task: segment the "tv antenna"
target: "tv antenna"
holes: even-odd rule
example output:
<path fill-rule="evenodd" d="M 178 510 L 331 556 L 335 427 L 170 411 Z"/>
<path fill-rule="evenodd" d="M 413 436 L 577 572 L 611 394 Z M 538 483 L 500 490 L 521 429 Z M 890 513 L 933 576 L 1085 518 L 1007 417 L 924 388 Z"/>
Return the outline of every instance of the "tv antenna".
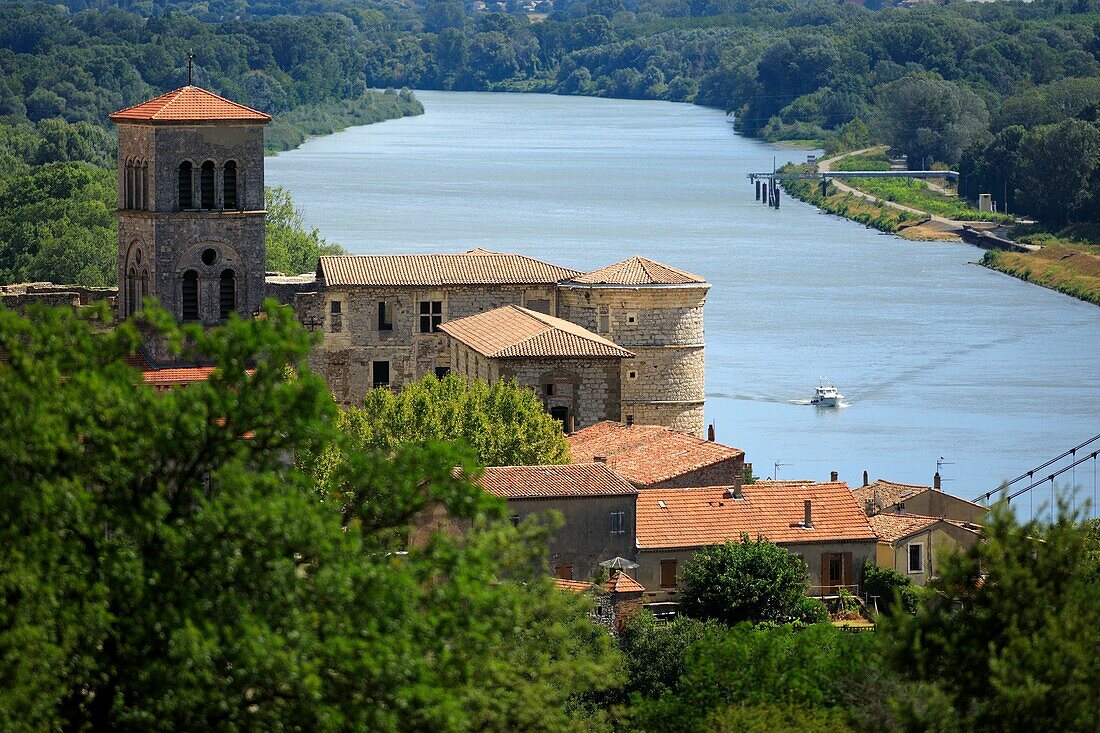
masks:
<path fill-rule="evenodd" d="M 187 52 L 188 67 L 187 65 L 188 75 L 188 86 L 192 86 L 193 76 L 193 63 L 197 55 L 192 51 Z"/>
<path fill-rule="evenodd" d="M 776 480 L 778 476 L 778 469 L 781 467 L 787 467 L 793 464 L 782 463 L 776 460 L 774 464 L 772 480 Z"/>
<path fill-rule="evenodd" d="M 940 456 L 936 464 L 936 472 L 941 478 L 941 482 L 945 480 L 955 480 L 953 479 L 944 479 L 942 475 L 942 467 L 945 465 L 955 465 L 955 463 L 953 462 L 946 461 L 944 457 Z"/>

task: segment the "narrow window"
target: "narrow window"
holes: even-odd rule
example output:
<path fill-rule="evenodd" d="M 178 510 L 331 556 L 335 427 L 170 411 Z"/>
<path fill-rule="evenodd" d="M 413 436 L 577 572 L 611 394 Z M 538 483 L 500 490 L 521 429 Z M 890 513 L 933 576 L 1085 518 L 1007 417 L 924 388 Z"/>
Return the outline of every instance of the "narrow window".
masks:
<path fill-rule="evenodd" d="M 625 423 L 627 426 L 631 426 L 635 424 L 635 419 L 633 414 L 626 415 Z"/>
<path fill-rule="evenodd" d="M 143 270 L 140 279 L 140 290 L 138 294 L 137 303 L 138 308 L 140 309 L 143 303 L 144 298 L 149 297 L 150 293 L 149 288 L 149 276 L 147 270 Z"/>
<path fill-rule="evenodd" d="M 625 533 L 625 511 L 612 511 L 610 514 L 610 534 L 614 535 L 623 534 Z"/>
<path fill-rule="evenodd" d="M 193 208 L 193 168 L 191 162 L 185 161 L 179 165 L 178 180 L 178 187 L 179 209 L 189 209 Z"/>
<path fill-rule="evenodd" d="M 676 569 L 677 561 L 674 559 L 661 560 L 660 566 L 661 572 L 661 579 L 660 584 L 662 588 L 672 588 L 676 587 Z"/>
<path fill-rule="evenodd" d="M 215 206 L 215 165 L 213 161 L 207 161 L 202 164 L 201 170 L 200 183 L 201 209 L 213 209 Z"/>
<path fill-rule="evenodd" d="M 912 543 L 908 545 L 908 573 L 919 573 L 923 572 L 923 543 Z"/>
<path fill-rule="evenodd" d="M 372 361 L 372 381 L 375 388 L 390 386 L 390 361 Z"/>
<path fill-rule="evenodd" d="M 148 178 L 148 164 L 143 161 L 140 172 L 140 188 L 141 192 L 140 201 L 140 206 L 142 210 L 150 210 Z"/>
<path fill-rule="evenodd" d="M 133 315 L 136 311 L 138 299 L 137 292 L 137 274 L 135 268 L 130 268 L 127 277 L 126 287 L 127 289 L 127 315 Z"/>
<path fill-rule="evenodd" d="M 610 321 L 609 306 L 605 305 L 600 305 L 598 308 L 598 322 L 597 329 L 599 333 L 609 333 L 610 329 Z"/>
<path fill-rule="evenodd" d="M 555 564 L 555 577 L 559 579 L 569 580 L 573 580 L 573 568 L 571 564 Z"/>
<path fill-rule="evenodd" d="M 235 161 L 227 161 L 224 168 L 223 186 L 224 209 L 238 209 L 237 184 L 237 165 Z"/>
<path fill-rule="evenodd" d="M 420 301 L 419 308 L 420 319 L 419 324 L 421 333 L 438 332 L 442 319 L 442 301 Z"/>
<path fill-rule="evenodd" d="M 330 313 L 334 315 L 340 315 L 342 312 L 342 302 L 337 300 L 330 301 Z"/>
<path fill-rule="evenodd" d="M 518 527 L 520 523 L 520 514 L 513 514 L 510 518 L 511 523 L 514 527 Z"/>
<path fill-rule="evenodd" d="M 342 332 L 342 301 L 336 300 L 330 301 L 329 331 L 333 333 L 338 333 Z"/>
<path fill-rule="evenodd" d="M 435 367 L 434 371 L 436 378 L 441 380 L 446 377 L 450 374 L 450 367 Z"/>
<path fill-rule="evenodd" d="M 234 271 L 227 269 L 221 273 L 219 288 L 219 314 L 220 319 L 224 320 L 228 319 L 230 314 L 236 310 L 236 285 Z"/>
<path fill-rule="evenodd" d="M 378 301 L 378 331 L 393 331 L 392 316 L 388 304 L 384 301 Z"/>
<path fill-rule="evenodd" d="M 839 554 L 831 554 L 829 560 L 829 568 L 828 568 L 830 584 L 834 586 L 841 584 L 843 581 L 843 555 Z"/>
<path fill-rule="evenodd" d="M 543 387 L 545 396 L 554 396 L 554 383 L 547 383 L 543 385 Z"/>
<path fill-rule="evenodd" d="M 128 161 L 125 163 L 124 176 L 123 208 L 128 209 L 133 208 L 133 167 L 132 162 Z"/>
<path fill-rule="evenodd" d="M 182 299 L 182 319 L 185 321 L 195 321 L 199 319 L 198 296 L 198 276 L 196 271 L 192 270 L 188 270 L 183 276 L 181 293 Z"/>

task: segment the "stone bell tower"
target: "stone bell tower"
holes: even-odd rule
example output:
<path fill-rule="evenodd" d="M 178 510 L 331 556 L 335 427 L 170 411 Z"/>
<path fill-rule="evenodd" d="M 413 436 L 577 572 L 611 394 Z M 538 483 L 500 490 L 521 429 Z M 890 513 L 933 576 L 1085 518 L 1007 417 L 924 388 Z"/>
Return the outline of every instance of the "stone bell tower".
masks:
<path fill-rule="evenodd" d="M 263 128 L 272 117 L 190 85 L 110 115 L 118 131 L 118 230 L 119 316 L 126 317 L 140 309 L 144 298 L 155 297 L 180 321 L 214 325 L 227 319 L 232 311 L 247 317 L 259 310 L 264 297 L 266 260 L 264 230 L 264 163 Z"/>

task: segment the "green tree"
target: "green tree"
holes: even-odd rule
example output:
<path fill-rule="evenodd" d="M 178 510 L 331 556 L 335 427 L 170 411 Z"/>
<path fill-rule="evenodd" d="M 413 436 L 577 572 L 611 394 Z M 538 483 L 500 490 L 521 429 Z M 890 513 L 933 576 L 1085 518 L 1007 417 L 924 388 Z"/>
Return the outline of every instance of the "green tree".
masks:
<path fill-rule="evenodd" d="M 439 380 L 429 374 L 419 382 L 405 386 L 399 393 L 381 387 L 368 392 L 362 407 L 349 409 L 341 415 L 340 426 L 361 449 L 391 451 L 402 444 L 427 440 L 461 441 L 472 448 L 479 463 L 486 466 L 560 464 L 570 462 L 568 445 L 559 422 L 550 416 L 532 391 L 507 380 L 499 380 L 490 386 L 481 381 L 469 382 L 452 374 Z"/>
<path fill-rule="evenodd" d="M 918 594 L 909 578 L 890 568 L 881 567 L 869 559 L 864 562 L 862 570 L 862 591 L 869 596 L 877 596 L 880 609 L 884 611 L 898 604 L 906 612 L 912 613 L 917 610 L 918 600 Z"/>
<path fill-rule="evenodd" d="M 265 187 L 265 204 L 267 211 L 265 227 L 265 236 L 267 255 L 267 268 L 272 271 L 294 274 L 312 272 L 316 270 L 318 258 L 322 255 L 344 254 L 345 250 L 337 244 L 330 244 L 322 237 L 317 229 L 308 229 L 304 226 L 302 211 L 294 203 L 289 192 L 284 187 Z"/>
<path fill-rule="evenodd" d="M 1100 219 L 1100 125 L 1085 121 L 1070 119 L 1056 125 L 1039 127 L 1028 131 L 1020 142 L 1020 173 L 1017 192 L 1017 199 L 1021 208 L 1044 221 L 1055 224 L 1079 221 L 1095 221 Z"/>
<path fill-rule="evenodd" d="M 463 538 L 437 537 L 402 556 L 379 553 L 373 536 L 384 531 L 384 513 L 365 510 L 342 517 L 340 504 L 286 460 L 309 446 L 342 440 L 335 428 L 336 409 L 322 381 L 301 368 L 312 342 L 287 309 L 268 304 L 262 319 L 236 319 L 216 329 L 176 328 L 159 309 L 146 308 L 141 331 L 158 333 L 187 359 L 201 355 L 217 366 L 208 382 L 166 393 L 155 393 L 125 361 L 140 342 L 138 324 L 128 322 L 105 330 L 106 308 L 34 310 L 28 318 L 0 308 L 0 398 L 21 407 L 0 415 L 0 711 L 0 729 L 189 730 L 568 731 L 585 725 L 565 702 L 579 690 L 600 690 L 616 680 L 608 636 L 584 617 L 585 599 L 558 592 L 533 570 L 532 558 L 545 554 L 545 530 L 498 521 L 500 504 L 451 472 L 453 466 L 472 466 L 470 453 L 444 444 L 405 445 L 388 454 L 357 454 L 354 462 L 391 490 L 382 500 L 408 514 L 435 500 L 474 525 Z"/>
<path fill-rule="evenodd" d="M 627 679 L 627 691 L 655 698 L 676 689 L 686 669 L 686 657 L 688 649 L 698 642 L 709 643 L 721 638 L 729 629 L 717 621 L 702 621 L 688 617 L 680 617 L 667 624 L 659 623 L 651 613 L 645 611 L 630 619 L 624 627 L 619 644 L 624 656 L 624 662 Z"/>
<path fill-rule="evenodd" d="M 1095 662 L 1096 649 L 1100 648 L 1100 582 L 1095 573 L 1088 532 L 1065 510 L 1053 525 L 1043 526 L 1034 521 L 1018 524 L 1006 510 L 993 512 L 985 528 L 986 540 L 967 551 L 941 559 L 939 578 L 932 583 L 942 602 L 923 605 L 915 617 L 899 612 L 886 627 L 896 668 L 940 687 L 939 714 L 947 718 L 944 729 L 977 731 L 1095 731 L 1096 711 L 1100 705 L 1100 669 Z M 916 727 L 927 728 L 929 711 L 913 712 Z"/>
<path fill-rule="evenodd" d="M 959 158 L 962 150 L 988 136 L 988 113 L 985 103 L 977 94 L 965 87 L 932 74 L 923 73 L 908 75 L 882 87 L 878 93 L 876 124 L 877 132 L 887 143 L 906 154 L 914 167 L 931 166 L 934 162 L 955 163 Z"/>
<path fill-rule="evenodd" d="M 680 601 L 682 611 L 695 618 L 719 620 L 729 624 L 746 621 L 755 623 L 764 621 L 785 622 L 798 616 L 806 585 L 806 565 L 785 549 L 760 538 L 752 540 L 744 534 L 740 542 L 730 542 L 705 548 L 694 554 L 683 570 Z"/>

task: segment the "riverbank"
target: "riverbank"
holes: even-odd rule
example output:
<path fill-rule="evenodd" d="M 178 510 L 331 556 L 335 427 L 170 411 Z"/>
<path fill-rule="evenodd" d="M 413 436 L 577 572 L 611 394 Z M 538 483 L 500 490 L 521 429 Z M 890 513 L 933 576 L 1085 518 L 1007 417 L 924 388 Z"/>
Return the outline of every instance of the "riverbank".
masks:
<path fill-rule="evenodd" d="M 1100 244 L 1099 227 L 1071 227 L 1056 233 L 1038 232 L 1023 230 L 1014 234 L 1014 238 L 1025 243 L 1042 245 L 1038 251 L 1024 253 L 1018 252 L 988 251 L 980 262 L 983 266 L 1100 306 Z"/>
<path fill-rule="evenodd" d="M 271 155 L 296 148 L 311 137 L 333 134 L 354 126 L 365 125 L 424 113 L 424 107 L 411 91 L 389 89 L 385 91 L 369 90 L 356 99 L 334 101 L 313 105 L 302 105 L 275 116 L 265 131 L 265 153 Z"/>

